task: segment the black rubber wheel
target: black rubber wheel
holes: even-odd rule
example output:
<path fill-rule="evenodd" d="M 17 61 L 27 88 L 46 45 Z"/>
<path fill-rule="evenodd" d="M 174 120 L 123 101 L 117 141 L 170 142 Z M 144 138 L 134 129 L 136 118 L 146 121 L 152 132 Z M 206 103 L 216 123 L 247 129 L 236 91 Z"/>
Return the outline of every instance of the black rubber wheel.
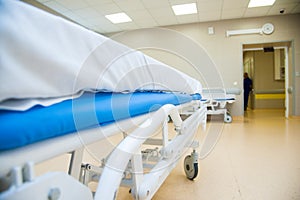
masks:
<path fill-rule="evenodd" d="M 189 155 L 185 157 L 184 164 L 184 168 L 186 176 L 189 180 L 194 180 L 194 178 L 196 178 L 198 174 L 198 163 L 194 163 L 193 160 L 192 156 L 190 155 Z"/>

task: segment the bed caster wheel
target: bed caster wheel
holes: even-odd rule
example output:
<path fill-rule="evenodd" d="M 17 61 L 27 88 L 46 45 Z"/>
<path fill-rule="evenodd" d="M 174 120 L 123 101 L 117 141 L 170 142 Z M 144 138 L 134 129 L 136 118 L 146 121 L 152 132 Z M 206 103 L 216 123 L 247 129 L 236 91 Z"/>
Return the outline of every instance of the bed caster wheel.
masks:
<path fill-rule="evenodd" d="M 186 176 L 189 180 L 194 180 L 194 178 L 196 178 L 198 174 L 198 163 L 196 163 L 194 162 L 194 158 L 190 155 L 189 155 L 185 157 L 184 162 L 184 168 Z"/>
<path fill-rule="evenodd" d="M 169 116 L 168 114 L 167 123 L 171 123 L 172 121 L 171 116 L 170 118 L 170 114 Z"/>
<path fill-rule="evenodd" d="M 230 114 L 228 113 L 227 112 L 224 116 L 224 122 L 227 123 L 231 123 L 232 122 L 232 118 Z"/>

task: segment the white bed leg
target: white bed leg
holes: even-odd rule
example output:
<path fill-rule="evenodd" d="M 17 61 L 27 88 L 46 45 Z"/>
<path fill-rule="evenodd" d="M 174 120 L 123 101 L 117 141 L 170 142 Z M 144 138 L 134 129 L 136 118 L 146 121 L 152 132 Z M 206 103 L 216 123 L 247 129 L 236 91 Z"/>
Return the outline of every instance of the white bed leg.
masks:
<path fill-rule="evenodd" d="M 34 168 L 34 164 L 33 162 L 29 162 L 27 163 L 26 163 L 23 169 L 23 178 L 25 182 L 29 182 L 34 180 L 35 176 Z"/>
<path fill-rule="evenodd" d="M 136 199 L 138 199 L 138 196 L 136 191 L 138 191 L 141 184 L 142 184 L 143 178 L 143 164 L 142 155 L 139 150 L 139 153 L 133 155 L 133 159 L 131 160 L 132 164 L 132 171 L 133 187 L 131 188 L 131 192 L 132 196 Z"/>
<path fill-rule="evenodd" d="M 167 117 L 171 110 L 176 109 L 174 105 L 167 104 L 162 107 L 157 111 L 151 115 L 151 117 L 141 124 L 139 128 L 135 130 L 123 140 L 121 142 L 118 146 L 110 155 L 107 162 L 100 179 L 95 197 L 95 200 L 99 200 L 103 199 L 108 200 L 115 199 L 117 191 L 123 177 L 123 173 L 125 170 L 129 160 L 132 156 L 132 155 L 137 153 L 140 147 L 145 141 L 148 138 L 159 128 Z"/>
<path fill-rule="evenodd" d="M 179 113 L 177 109 L 174 109 L 170 111 L 170 116 L 172 120 L 176 130 L 179 130 L 181 127 L 182 123 L 182 119 L 180 117 Z"/>
<path fill-rule="evenodd" d="M 71 153 L 72 154 L 71 157 L 69 168 L 69 175 L 70 175 L 76 179 L 78 180 L 80 179 L 80 175 L 82 160 L 83 156 L 84 148 L 80 148 L 76 150 Z"/>
<path fill-rule="evenodd" d="M 13 186 L 18 187 L 21 185 L 22 185 L 23 181 L 23 177 L 22 168 L 20 167 L 14 167 L 11 172 L 12 174 L 12 182 Z"/>
<path fill-rule="evenodd" d="M 168 128 L 168 124 L 167 120 L 165 120 L 163 125 L 162 136 L 162 140 L 163 144 L 161 144 L 165 147 L 168 143 L 168 139 L 169 141 L 168 136 L 169 133 Z"/>

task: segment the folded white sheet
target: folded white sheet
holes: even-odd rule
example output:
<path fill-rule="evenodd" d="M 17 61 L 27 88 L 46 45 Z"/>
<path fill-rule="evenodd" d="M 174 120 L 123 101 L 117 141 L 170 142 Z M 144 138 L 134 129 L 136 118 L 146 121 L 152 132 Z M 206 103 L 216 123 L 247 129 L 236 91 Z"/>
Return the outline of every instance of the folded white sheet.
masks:
<path fill-rule="evenodd" d="M 0 1 L 0 109 L 25 110 L 37 104 L 47 106 L 66 99 L 76 97 L 84 91 L 100 91 L 131 92 L 137 90 L 155 90 L 174 91 L 186 93 L 200 93 L 202 89 L 200 82 L 175 69 L 149 57 L 138 51 L 134 50 L 96 33 L 61 18 L 45 12 L 19 1 Z"/>

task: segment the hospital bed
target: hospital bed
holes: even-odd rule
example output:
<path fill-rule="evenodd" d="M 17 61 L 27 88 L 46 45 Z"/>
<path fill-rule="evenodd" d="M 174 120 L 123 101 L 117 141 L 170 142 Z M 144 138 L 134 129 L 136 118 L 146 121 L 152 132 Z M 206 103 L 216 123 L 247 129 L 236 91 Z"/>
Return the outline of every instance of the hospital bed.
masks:
<path fill-rule="evenodd" d="M 197 155 L 195 151 L 198 143 L 193 140 L 199 124 L 205 124 L 205 107 L 199 108 L 199 95 L 189 95 L 155 92 L 137 92 L 128 94 L 99 93 L 93 94 L 86 93 L 75 101 L 69 100 L 47 107 L 34 107 L 24 112 L 16 111 L 1 111 L 0 115 L 1 125 L 1 151 L 0 155 L 1 165 L 0 171 L 1 185 L 8 187 L 0 195 L 0 199 L 51 199 L 53 194 L 63 199 L 93 199 L 90 191 L 72 178 L 63 173 L 51 172 L 40 177 L 34 177 L 34 165 L 45 160 L 63 153 L 73 152 L 72 161 L 70 167 L 70 175 L 86 184 L 99 179 L 99 184 L 95 199 L 114 199 L 118 188 L 120 184 L 131 188 L 131 192 L 136 199 L 150 199 L 165 179 L 187 148 L 192 147 L 194 150 L 192 154 L 186 157 L 185 166 L 186 174 L 189 179 L 194 179 L 198 172 Z M 82 148 L 89 144 L 121 132 L 127 135 L 99 167 L 86 164 L 78 169 L 81 165 Z M 169 115 L 172 119 L 177 133 L 172 139 L 168 135 L 168 126 L 167 121 Z M 189 111 L 192 115 L 182 122 L 179 113 Z M 154 145 L 155 148 L 142 151 L 142 144 Z M 159 129 L 161 133 L 161 138 L 150 138 Z M 146 169 L 151 171 L 145 174 L 143 173 Z"/>
<path fill-rule="evenodd" d="M 134 199 L 151 199 L 188 148 L 192 148 L 191 154 L 185 157 L 183 166 L 188 179 L 193 180 L 198 175 L 198 155 L 196 151 L 199 142 L 194 139 L 199 125 L 206 125 L 206 107 L 201 104 L 201 84 L 190 77 L 145 55 L 64 20 L 17 1 L 0 1 L 0 43 L 1 60 L 0 87 L 0 200 L 19 199 L 115 199 L 120 186 L 128 187 Z M 103 140 L 121 133 L 124 137 L 109 154 L 97 166 L 82 162 L 83 153 L 87 145 Z M 35 177 L 35 165 L 62 154 L 71 154 L 68 172 L 51 172 Z M 91 182 L 98 182 L 97 190 L 94 194 L 87 185 Z M 168 118 L 172 119 L 175 135 L 169 134 Z M 42 32 L 43 26 L 52 27 L 55 33 Z M 168 80 L 163 74 L 168 73 Z M 186 115 L 183 120 L 181 115 Z"/>
<path fill-rule="evenodd" d="M 206 105 L 208 109 L 207 112 L 208 115 L 224 115 L 224 119 L 223 117 L 225 123 L 231 123 L 232 121 L 232 117 L 230 113 L 226 107 L 227 104 L 231 104 L 235 102 L 237 94 L 238 96 L 241 92 L 241 90 L 237 88 L 230 88 L 226 89 L 216 88 L 211 88 L 207 89 L 205 88 L 202 93 L 203 97 L 201 101 Z"/>

